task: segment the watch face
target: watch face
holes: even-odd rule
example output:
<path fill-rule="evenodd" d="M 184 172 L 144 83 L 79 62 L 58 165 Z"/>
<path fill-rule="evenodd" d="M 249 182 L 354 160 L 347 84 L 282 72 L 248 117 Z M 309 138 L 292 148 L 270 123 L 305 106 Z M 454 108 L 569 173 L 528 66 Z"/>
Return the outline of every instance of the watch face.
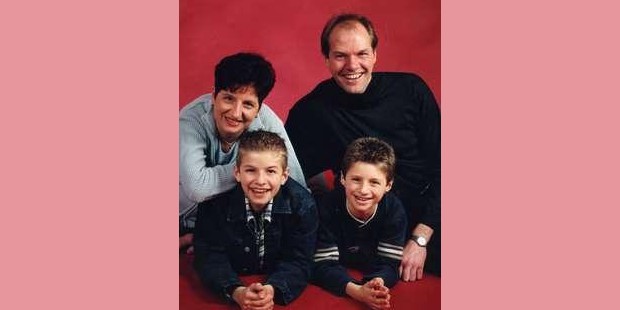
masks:
<path fill-rule="evenodd" d="M 420 246 L 425 246 L 426 244 L 426 239 L 423 237 L 418 237 L 417 236 L 416 241 Z"/>

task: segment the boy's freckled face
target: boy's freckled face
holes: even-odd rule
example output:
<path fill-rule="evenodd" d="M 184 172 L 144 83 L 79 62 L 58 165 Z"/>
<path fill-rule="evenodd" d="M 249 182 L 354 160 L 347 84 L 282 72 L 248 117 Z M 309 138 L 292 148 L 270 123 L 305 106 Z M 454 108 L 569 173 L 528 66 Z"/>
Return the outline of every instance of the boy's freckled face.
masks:
<path fill-rule="evenodd" d="M 361 219 L 367 219 L 373 214 L 376 207 L 384 195 L 392 187 L 392 182 L 387 182 L 386 174 L 378 165 L 364 162 L 354 162 L 346 173 L 346 175 L 341 177 L 341 182 L 344 187 L 349 210 L 357 217 Z"/>
<path fill-rule="evenodd" d="M 283 156 L 278 152 L 272 151 L 243 151 L 242 155 L 240 151 L 239 156 L 242 156 L 240 166 L 235 168 L 234 174 L 236 179 L 240 183 L 245 194 L 249 201 L 251 206 L 254 211 L 260 211 L 264 209 L 269 202 L 278 192 L 280 188 L 288 178 L 288 168 L 284 168 Z"/>

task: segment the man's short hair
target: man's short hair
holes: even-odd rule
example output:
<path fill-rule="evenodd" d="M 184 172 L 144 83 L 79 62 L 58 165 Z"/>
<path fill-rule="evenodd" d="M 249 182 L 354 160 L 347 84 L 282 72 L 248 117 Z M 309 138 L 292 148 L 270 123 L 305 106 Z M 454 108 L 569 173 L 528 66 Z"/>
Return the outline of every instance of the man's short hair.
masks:
<path fill-rule="evenodd" d="M 326 24 L 323 29 L 320 40 L 321 40 L 321 51 L 325 58 L 328 58 L 330 50 L 329 38 L 334 28 L 340 24 L 348 22 L 359 22 L 367 31 L 371 39 L 371 46 L 374 51 L 378 44 L 378 37 L 371 21 L 366 17 L 362 15 L 358 14 L 347 13 L 333 16 Z"/>
<path fill-rule="evenodd" d="M 215 72 L 215 86 L 214 95 L 217 95 L 221 90 L 225 90 L 233 92 L 246 87 L 251 86 L 255 89 L 260 105 L 272 89 L 275 83 L 275 72 L 271 64 L 261 55 L 254 53 L 238 53 L 224 58 L 216 65 Z"/>
<path fill-rule="evenodd" d="M 387 182 L 394 180 L 396 158 L 393 148 L 387 143 L 377 138 L 369 137 L 365 137 L 363 138 L 359 138 L 350 143 L 345 152 L 342 164 L 342 173 L 344 177 L 354 163 L 362 162 L 379 166 L 379 167 L 386 175 Z"/>
<path fill-rule="evenodd" d="M 272 132 L 261 130 L 249 131 L 244 133 L 239 140 L 239 149 L 236 161 L 237 167 L 241 167 L 242 159 L 246 152 L 257 152 L 272 151 L 278 153 L 282 159 L 282 168 L 287 169 L 287 160 L 288 158 L 286 145 L 284 139 L 277 134 Z"/>

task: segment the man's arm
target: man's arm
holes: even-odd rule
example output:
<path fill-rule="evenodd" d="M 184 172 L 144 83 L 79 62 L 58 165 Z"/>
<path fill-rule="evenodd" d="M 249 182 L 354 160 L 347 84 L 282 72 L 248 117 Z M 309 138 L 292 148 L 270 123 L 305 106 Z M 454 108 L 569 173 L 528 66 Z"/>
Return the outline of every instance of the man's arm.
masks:
<path fill-rule="evenodd" d="M 418 104 L 418 122 L 416 122 L 416 129 L 419 140 L 421 153 L 424 157 L 425 161 L 425 167 L 424 172 L 429 182 L 427 186 L 420 195 L 424 195 L 427 202 L 427 207 L 422 220 L 424 224 L 432 229 L 438 228 L 440 224 L 441 211 L 441 134 L 440 113 L 438 105 L 430 89 L 422 79 L 418 77 L 419 81 L 415 84 L 414 91 L 414 97 Z"/>
<path fill-rule="evenodd" d="M 423 277 L 423 272 L 427 254 L 427 248 L 419 245 L 411 239 L 408 239 L 405 247 L 403 251 L 403 258 L 399 270 L 399 274 L 404 281 L 412 281 L 421 280 Z M 425 224 L 419 223 L 413 230 L 412 235 L 424 237 L 429 242 L 434 230 Z"/>
<path fill-rule="evenodd" d="M 414 87 L 414 97 L 418 105 L 418 121 L 415 128 L 420 141 L 421 152 L 425 158 L 425 174 L 429 182 L 428 186 L 420 193 L 426 202 L 426 211 L 420 223 L 416 224 L 408 237 L 412 235 L 423 236 L 429 243 L 435 229 L 440 229 L 441 209 L 441 136 L 440 113 L 438 105 L 429 87 L 421 78 L 417 77 Z M 412 240 L 408 238 L 403 254 L 403 258 L 399 270 L 401 277 L 404 281 L 414 281 L 423 277 L 423 271 L 427 253 L 426 247 L 422 247 Z"/>

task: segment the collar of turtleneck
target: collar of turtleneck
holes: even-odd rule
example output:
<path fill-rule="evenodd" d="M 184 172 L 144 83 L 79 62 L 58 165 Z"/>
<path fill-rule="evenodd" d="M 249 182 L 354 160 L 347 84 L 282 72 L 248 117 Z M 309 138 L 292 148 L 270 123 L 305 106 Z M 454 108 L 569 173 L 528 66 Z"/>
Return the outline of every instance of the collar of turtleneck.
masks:
<path fill-rule="evenodd" d="M 330 81 L 330 86 L 334 95 L 335 103 L 340 104 L 345 104 L 347 108 L 360 109 L 364 109 L 372 107 L 378 102 L 379 93 L 379 89 L 378 85 L 380 77 L 373 73 L 373 76 L 369 84 L 364 93 L 358 94 L 353 94 L 345 92 L 341 87 L 337 85 L 337 84 L 333 78 Z"/>

